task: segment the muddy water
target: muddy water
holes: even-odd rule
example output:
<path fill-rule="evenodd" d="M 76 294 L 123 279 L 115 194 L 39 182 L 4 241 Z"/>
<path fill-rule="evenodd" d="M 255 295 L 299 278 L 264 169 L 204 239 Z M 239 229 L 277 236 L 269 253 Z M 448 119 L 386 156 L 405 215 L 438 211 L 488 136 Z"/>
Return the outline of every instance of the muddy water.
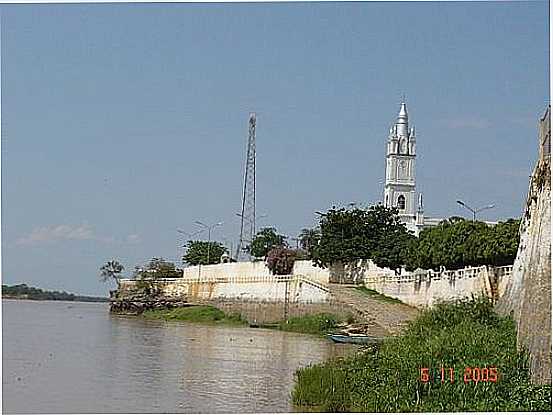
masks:
<path fill-rule="evenodd" d="M 318 337 L 270 330 L 215 326 L 186 323 L 148 321 L 140 318 L 109 316 L 107 304 L 66 302 L 3 300 L 3 411 L 10 413 L 73 413 L 94 412 L 150 413 L 287 412 L 293 411 L 290 400 L 294 372 L 299 367 L 351 352 L 351 347 L 336 345 Z"/>

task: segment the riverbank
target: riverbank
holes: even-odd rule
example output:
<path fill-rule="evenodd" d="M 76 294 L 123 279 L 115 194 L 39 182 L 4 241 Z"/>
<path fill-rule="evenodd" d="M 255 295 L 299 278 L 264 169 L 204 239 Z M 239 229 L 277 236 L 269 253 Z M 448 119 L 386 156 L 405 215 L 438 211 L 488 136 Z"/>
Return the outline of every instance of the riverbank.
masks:
<path fill-rule="evenodd" d="M 439 305 L 420 314 L 401 335 L 386 339 L 379 349 L 373 348 L 355 356 L 338 359 L 300 369 L 296 373 L 296 381 L 292 396 L 294 404 L 307 411 L 342 412 L 397 412 L 472 411 L 551 411 L 551 385 L 537 386 L 530 383 L 527 354 L 517 350 L 515 325 L 512 319 L 500 317 L 494 312 L 491 303 L 482 299 L 474 299 Z"/>
<path fill-rule="evenodd" d="M 142 313 L 142 317 L 149 319 L 161 319 L 167 321 L 182 321 L 200 323 L 204 323 L 246 326 L 251 324 L 238 313 L 225 313 L 221 310 L 215 307 L 207 305 L 195 305 L 191 306 L 164 309 L 153 309 L 147 310 Z M 278 321 L 272 323 L 259 325 L 256 327 L 323 336 L 345 324 L 353 323 L 354 319 L 351 315 L 343 316 L 327 313 L 317 313 L 296 317 L 292 317 L 286 320 Z"/>

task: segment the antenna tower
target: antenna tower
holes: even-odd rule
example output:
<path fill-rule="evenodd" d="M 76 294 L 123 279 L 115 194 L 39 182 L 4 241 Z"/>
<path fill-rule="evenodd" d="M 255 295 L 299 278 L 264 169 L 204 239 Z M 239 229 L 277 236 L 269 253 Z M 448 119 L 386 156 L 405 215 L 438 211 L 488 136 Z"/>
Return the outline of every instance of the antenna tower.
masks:
<path fill-rule="evenodd" d="M 253 111 L 249 116 L 249 130 L 245 170 L 242 203 L 240 237 L 236 255 L 236 261 L 251 259 L 250 247 L 256 232 L 255 224 L 256 218 L 256 146 L 255 142 L 256 130 L 256 115 Z"/>

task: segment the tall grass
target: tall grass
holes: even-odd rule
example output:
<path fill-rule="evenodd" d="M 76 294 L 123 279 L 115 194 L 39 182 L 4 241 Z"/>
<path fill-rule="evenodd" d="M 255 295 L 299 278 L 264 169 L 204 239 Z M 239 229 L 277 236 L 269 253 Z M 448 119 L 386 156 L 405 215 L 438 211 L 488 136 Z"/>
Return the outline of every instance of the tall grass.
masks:
<path fill-rule="evenodd" d="M 493 310 L 491 303 L 485 299 L 471 299 L 441 304 L 424 312 L 410 324 L 404 335 L 386 340 L 379 349 L 373 348 L 362 354 L 301 369 L 296 372 L 296 382 L 292 395 L 294 403 L 307 409 L 331 412 L 342 411 L 387 412 L 480 411 L 551 411 L 551 385 L 539 386 L 530 384 L 527 352 L 517 350 L 515 325 L 511 319 L 498 316 Z M 496 367 L 499 374 L 498 382 L 464 382 L 463 376 L 466 367 Z M 420 380 L 421 368 L 436 369 L 439 376 L 442 365 L 446 370 L 446 381 L 442 383 L 440 378 L 424 383 Z M 449 368 L 454 368 L 454 383 L 449 382 Z"/>

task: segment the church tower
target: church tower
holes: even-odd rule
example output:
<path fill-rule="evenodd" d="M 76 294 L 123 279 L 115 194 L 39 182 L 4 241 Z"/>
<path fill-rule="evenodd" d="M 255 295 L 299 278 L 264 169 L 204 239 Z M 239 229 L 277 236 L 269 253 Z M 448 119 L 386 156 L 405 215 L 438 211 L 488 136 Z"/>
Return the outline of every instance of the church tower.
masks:
<path fill-rule="evenodd" d="M 423 221 L 422 212 L 422 197 L 419 198 L 419 206 L 416 210 L 415 179 L 415 168 L 416 146 L 415 127 L 409 128 L 408 115 L 405 102 L 402 101 L 397 119 L 390 129 L 387 143 L 386 160 L 386 172 L 384 194 L 384 205 L 387 207 L 396 207 L 399 211 L 399 216 L 402 222 L 406 224 L 407 228 L 418 234 L 419 227 L 416 224 Z"/>

